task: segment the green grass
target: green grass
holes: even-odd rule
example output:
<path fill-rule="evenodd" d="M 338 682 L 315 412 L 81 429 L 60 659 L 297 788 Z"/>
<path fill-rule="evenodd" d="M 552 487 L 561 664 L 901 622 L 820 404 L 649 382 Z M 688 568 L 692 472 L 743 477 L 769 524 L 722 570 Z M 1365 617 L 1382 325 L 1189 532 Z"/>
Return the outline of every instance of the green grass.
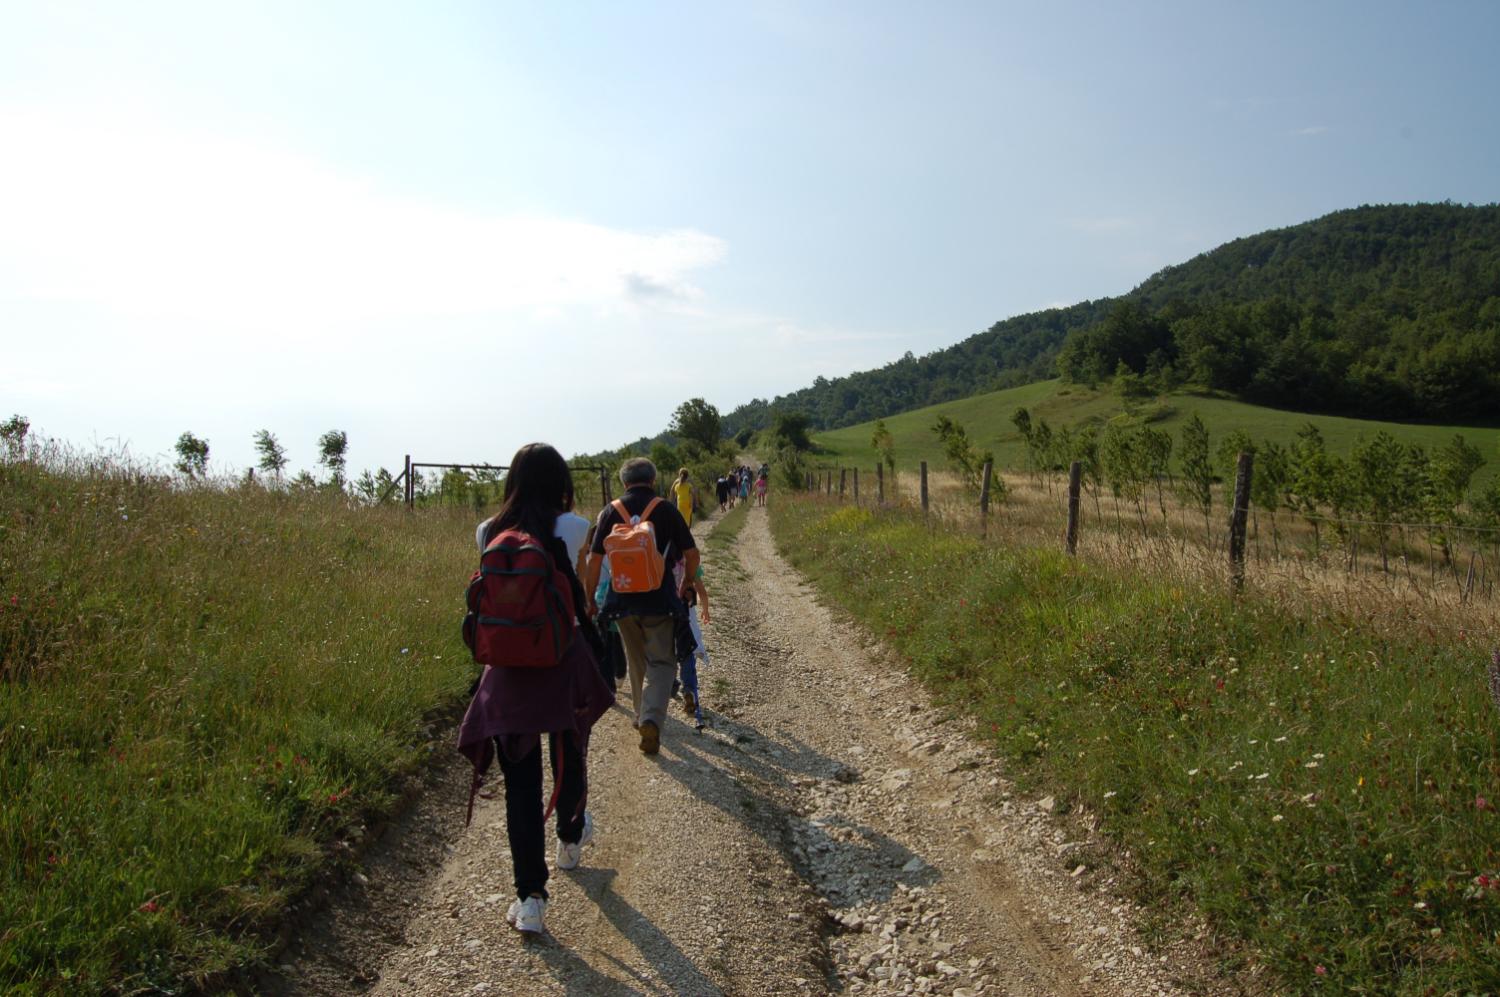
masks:
<path fill-rule="evenodd" d="M 897 468 L 913 471 L 924 458 L 934 467 L 944 466 L 941 448 L 930 428 L 940 412 L 960 421 L 980 448 L 993 450 L 999 468 L 1024 470 L 1026 455 L 1022 439 L 1010 420 L 1018 406 L 1029 409 L 1034 422 L 1043 418 L 1055 429 L 1079 424 L 1093 418 L 1106 419 L 1123 412 L 1122 402 L 1112 393 L 1048 381 L 975 396 L 890 417 L 885 421 L 894 438 Z M 1476 477 L 1476 487 L 1500 472 L 1500 428 L 1398 423 L 1304 414 L 1267 408 L 1225 398 L 1179 393 L 1139 405 L 1141 413 L 1152 413 L 1151 424 L 1179 438 L 1182 424 L 1196 411 L 1216 441 L 1234 429 L 1243 429 L 1255 439 L 1290 443 L 1298 429 L 1310 422 L 1320 427 L 1331 453 L 1346 454 L 1361 435 L 1371 436 L 1382 428 L 1401 441 L 1436 449 L 1460 432 L 1486 456 L 1488 463 Z M 813 442 L 823 451 L 814 462 L 856 462 L 872 468 L 877 458 L 871 444 L 874 422 L 817 434 Z"/>
<path fill-rule="evenodd" d="M 6 993 L 131 991 L 176 987 L 256 962 L 267 951 L 266 929 L 325 860 L 325 845 L 391 805 L 397 779 L 429 757 L 431 713 L 459 702 L 474 669 L 459 638 L 461 592 L 473 562 L 471 513 L 352 508 L 339 496 L 188 487 L 108 463 L 53 460 L 51 470 L 32 464 L 0 464 L 0 904 L 0 986 Z"/>
<path fill-rule="evenodd" d="M 1485 666 L 1496 639 L 1494 621 L 1462 625 L 1381 602 L 1327 604 L 1307 593 L 1265 594 L 1234 604 L 1220 586 L 1091 566 L 1051 550 L 999 546 L 924 526 L 908 513 L 863 509 L 785 495 L 772 509 L 772 526 L 782 550 L 823 592 L 902 652 L 922 679 L 951 707 L 969 711 L 1024 784 L 1097 812 L 1103 831 L 1128 850 L 1139 870 L 1143 899 L 1158 911 L 1194 904 L 1227 939 L 1236 939 L 1278 974 L 1277 993 L 1496 993 L 1500 988 L 1500 720 L 1485 691 Z"/>

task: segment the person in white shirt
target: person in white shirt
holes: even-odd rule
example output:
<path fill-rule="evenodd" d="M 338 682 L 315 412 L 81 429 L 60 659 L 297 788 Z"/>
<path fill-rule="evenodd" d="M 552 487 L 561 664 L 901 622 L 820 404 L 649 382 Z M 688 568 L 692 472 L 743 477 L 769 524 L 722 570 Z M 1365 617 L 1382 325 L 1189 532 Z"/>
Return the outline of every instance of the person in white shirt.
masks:
<path fill-rule="evenodd" d="M 562 540 L 567 550 L 571 564 L 577 574 L 582 572 L 582 558 L 584 543 L 590 524 L 589 520 L 572 511 L 575 496 L 570 486 L 564 497 L 564 511 L 559 513 L 554 525 L 554 536 Z M 482 553 L 486 545 L 486 536 L 493 519 L 492 517 L 479 523 L 476 532 L 476 541 L 478 548 Z"/>

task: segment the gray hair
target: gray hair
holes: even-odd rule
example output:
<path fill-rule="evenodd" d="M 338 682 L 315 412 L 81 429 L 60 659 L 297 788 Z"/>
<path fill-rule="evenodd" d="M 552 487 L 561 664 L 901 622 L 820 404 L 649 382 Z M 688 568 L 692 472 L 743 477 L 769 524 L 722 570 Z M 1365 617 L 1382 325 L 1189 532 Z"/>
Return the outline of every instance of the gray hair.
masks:
<path fill-rule="evenodd" d="M 619 477 L 622 484 L 627 488 L 638 485 L 648 485 L 654 483 L 657 478 L 657 469 L 653 462 L 647 458 L 637 457 L 625 461 L 620 470 Z"/>

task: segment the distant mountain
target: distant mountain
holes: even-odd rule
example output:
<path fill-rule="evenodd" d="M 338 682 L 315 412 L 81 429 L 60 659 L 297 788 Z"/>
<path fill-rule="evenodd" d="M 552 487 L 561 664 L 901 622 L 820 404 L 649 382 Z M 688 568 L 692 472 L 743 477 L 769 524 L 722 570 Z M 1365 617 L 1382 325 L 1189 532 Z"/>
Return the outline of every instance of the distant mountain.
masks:
<path fill-rule="evenodd" d="M 1007 319 L 954 346 L 918 358 L 910 353 L 881 368 L 827 380 L 770 401 L 756 400 L 733 410 L 723 419 L 726 433 L 765 426 L 772 409 L 806 412 L 817 429 L 837 428 L 979 393 L 1056 376 L 1089 384 L 1108 379 L 1123 365 L 1168 390 L 1186 383 L 1232 392 L 1262 404 L 1351 415 L 1493 423 L 1500 418 L 1500 206 L 1422 205 L 1360 206 L 1306 223 L 1239 239 L 1178 265 L 1165 268 L 1125 295 Z"/>

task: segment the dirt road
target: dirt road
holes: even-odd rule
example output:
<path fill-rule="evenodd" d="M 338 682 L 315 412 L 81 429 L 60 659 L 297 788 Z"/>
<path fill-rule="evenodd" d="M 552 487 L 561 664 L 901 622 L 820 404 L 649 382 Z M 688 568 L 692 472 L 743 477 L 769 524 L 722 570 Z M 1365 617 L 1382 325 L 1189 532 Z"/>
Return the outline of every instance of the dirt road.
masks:
<path fill-rule="evenodd" d="M 1230 989 L 1206 976 L 1192 953 L 1150 951 L 1131 928 L 1137 912 L 1094 878 L 1086 826 L 1053 819 L 1049 802 L 1016 798 L 994 760 L 928 705 L 925 694 L 869 636 L 825 609 L 773 548 L 764 510 L 754 509 L 736 542 L 704 560 L 715 601 L 706 637 L 713 663 L 700 674 L 712 726 L 696 734 L 678 707 L 665 726 L 660 756 L 641 756 L 627 713 L 619 707 L 596 727 L 592 748 L 590 806 L 599 830 L 578 871 L 553 874 L 546 940 L 525 943 L 502 919 L 512 896 L 502 801 L 485 803 L 402 914 L 401 942 L 382 961 L 334 988 L 329 976 L 303 975 L 305 990 L 364 990 L 371 981 L 376 994 L 782 994 L 861 993 L 1081 995 L 1178 993 L 1178 980 L 1191 979 L 1194 991 Z M 429 838 L 455 816 L 451 807 L 424 827 Z"/>

